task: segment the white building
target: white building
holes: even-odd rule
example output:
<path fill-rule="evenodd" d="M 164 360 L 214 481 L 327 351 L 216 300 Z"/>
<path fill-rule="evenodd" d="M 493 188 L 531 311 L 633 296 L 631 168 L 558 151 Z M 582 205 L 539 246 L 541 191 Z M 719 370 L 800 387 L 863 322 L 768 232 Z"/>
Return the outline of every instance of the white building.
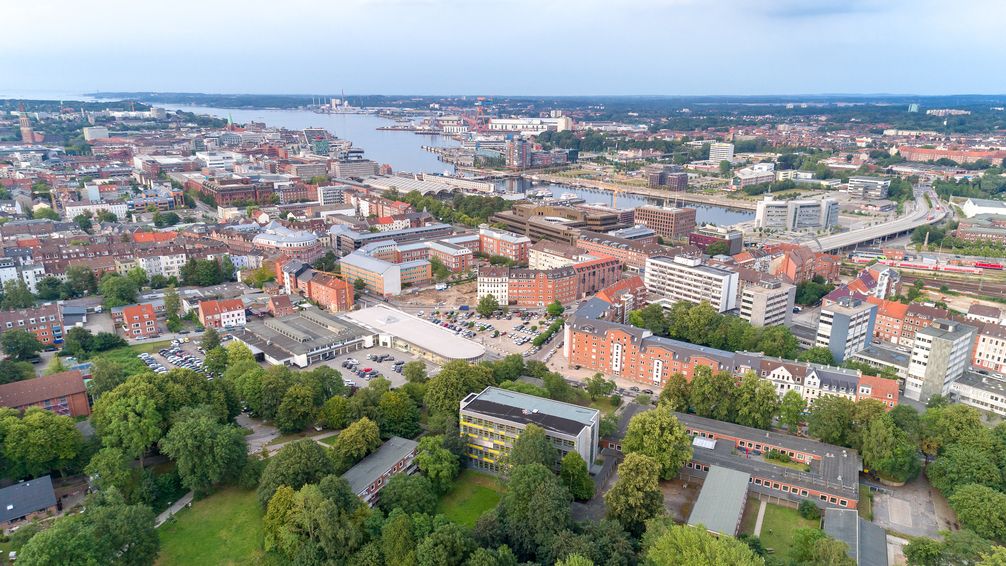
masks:
<path fill-rule="evenodd" d="M 509 299 L 508 293 L 509 287 L 509 269 L 506 267 L 480 267 L 477 278 L 477 298 L 480 299 L 488 295 L 494 297 L 497 301 L 499 305 L 509 305 Z"/>
<path fill-rule="evenodd" d="M 195 153 L 195 157 L 200 164 L 209 169 L 218 169 L 231 170 L 241 157 L 240 154 L 227 151 L 202 151 Z"/>
<path fill-rule="evenodd" d="M 37 293 L 37 285 L 40 280 L 45 277 L 45 272 L 42 264 L 17 265 L 13 258 L 0 257 L 0 288 L 8 281 L 15 280 L 19 280 L 23 282 L 30 292 Z"/>
<path fill-rule="evenodd" d="M 533 135 L 548 131 L 553 131 L 560 132 L 573 129 L 573 123 L 571 118 L 563 116 L 551 118 L 492 118 L 489 122 L 489 130 L 492 132 L 500 132 L 519 133 L 525 135 Z"/>
<path fill-rule="evenodd" d="M 82 128 L 85 141 L 92 141 L 96 139 L 103 139 L 109 137 L 109 131 L 107 127 L 99 126 L 90 126 Z"/>
<path fill-rule="evenodd" d="M 974 407 L 982 411 L 990 412 L 1000 416 L 1006 416 L 1006 376 L 967 371 L 961 377 L 950 384 L 950 394 L 952 399 L 959 403 Z"/>
<path fill-rule="evenodd" d="M 63 211 L 65 220 L 72 220 L 79 216 L 89 212 L 95 216 L 102 211 L 107 211 L 112 213 L 120 220 L 125 219 L 128 212 L 128 207 L 126 203 L 117 201 L 106 201 L 108 202 L 90 203 L 79 202 L 66 205 Z"/>
<path fill-rule="evenodd" d="M 757 203 L 755 223 L 756 228 L 792 231 L 819 229 L 828 229 L 838 224 L 839 205 L 836 199 L 831 198 L 777 201 L 770 195 Z"/>
<path fill-rule="evenodd" d="M 758 327 L 787 324 L 790 322 L 795 301 L 796 287 L 778 280 L 745 285 L 741 292 L 740 307 L 740 317 Z"/>
<path fill-rule="evenodd" d="M 819 320 L 815 346 L 826 348 L 830 350 L 836 362 L 842 362 L 848 357 L 863 349 L 871 343 L 876 319 L 877 305 L 844 296 L 834 303 L 822 308 Z"/>
<path fill-rule="evenodd" d="M 645 268 L 644 283 L 649 292 L 668 299 L 672 302 L 685 301 L 693 303 L 708 302 L 719 312 L 727 312 L 736 308 L 739 275 L 735 272 L 702 264 L 702 259 L 685 256 L 677 256 L 673 258 L 665 256 L 656 256 L 647 259 Z"/>
<path fill-rule="evenodd" d="M 327 186 L 321 186 L 317 188 L 318 201 L 320 205 L 324 205 L 345 204 L 345 191 L 347 187 L 346 185 L 331 185 Z"/>
<path fill-rule="evenodd" d="M 1002 201 L 985 199 L 968 198 L 961 207 L 962 211 L 967 218 L 971 218 L 977 215 L 983 214 L 1006 215 L 1006 202 Z"/>
<path fill-rule="evenodd" d="M 976 327 L 944 319 L 933 320 L 932 325 L 916 332 L 904 393 L 907 398 L 926 403 L 934 395 L 949 395 L 953 382 L 963 375 L 969 364 L 973 342 L 975 341 Z"/>
<path fill-rule="evenodd" d="M 709 161 L 715 163 L 719 163 L 723 161 L 728 161 L 732 162 L 734 157 L 734 144 L 721 142 L 717 142 L 710 144 L 709 155 Z"/>
<path fill-rule="evenodd" d="M 857 197 L 863 199 L 882 199 L 887 197 L 888 191 L 891 183 L 891 179 L 875 177 L 858 176 L 849 178 L 848 187 L 848 191 L 851 196 Z"/>

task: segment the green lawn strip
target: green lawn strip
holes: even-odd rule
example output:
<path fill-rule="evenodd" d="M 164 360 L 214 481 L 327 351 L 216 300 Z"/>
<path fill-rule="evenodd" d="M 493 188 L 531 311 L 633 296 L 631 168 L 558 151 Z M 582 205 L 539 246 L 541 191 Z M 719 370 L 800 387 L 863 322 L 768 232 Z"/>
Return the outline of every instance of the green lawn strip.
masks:
<path fill-rule="evenodd" d="M 127 375 L 134 375 L 140 373 L 152 371 L 136 355 L 141 352 L 131 347 L 122 347 L 95 354 L 87 360 L 92 362 L 101 359 L 107 360 L 115 363 L 123 367 Z"/>
<path fill-rule="evenodd" d="M 144 353 L 150 353 L 155 352 L 170 346 L 171 342 L 170 340 L 164 340 L 160 341 L 140 342 L 131 346 L 135 354 Z"/>
<path fill-rule="evenodd" d="M 262 511 L 258 504 L 255 491 L 229 488 L 194 503 L 191 508 L 182 510 L 173 519 L 158 529 L 161 540 L 161 549 L 157 566 L 167 566 L 201 564 L 233 565 L 264 564 L 269 563 L 263 550 Z"/>
<path fill-rule="evenodd" d="M 859 516 L 872 522 L 873 518 L 872 503 L 873 505 L 873 495 L 868 486 L 860 485 L 859 487 L 860 497 L 858 507 Z"/>
<path fill-rule="evenodd" d="M 602 417 L 608 415 L 614 412 L 618 408 L 612 405 L 609 398 L 603 397 L 590 403 L 589 407 L 598 410 L 602 413 Z"/>
<path fill-rule="evenodd" d="M 742 518 L 740 532 L 754 536 L 753 535 L 757 519 L 758 511 L 760 507 L 760 501 L 753 497 L 749 497 Z"/>
<path fill-rule="evenodd" d="M 438 504 L 437 513 L 442 513 L 450 520 L 463 526 L 472 527 L 482 513 L 496 506 L 501 496 L 501 489 L 497 478 L 468 469 L 464 469 L 456 481 L 451 491 L 444 495 Z"/>
<path fill-rule="evenodd" d="M 792 544 L 795 530 L 801 528 L 820 528 L 820 521 L 803 519 L 795 509 L 772 504 L 768 504 L 763 519 L 760 538 L 764 547 L 773 551 L 776 556 L 786 556 Z"/>

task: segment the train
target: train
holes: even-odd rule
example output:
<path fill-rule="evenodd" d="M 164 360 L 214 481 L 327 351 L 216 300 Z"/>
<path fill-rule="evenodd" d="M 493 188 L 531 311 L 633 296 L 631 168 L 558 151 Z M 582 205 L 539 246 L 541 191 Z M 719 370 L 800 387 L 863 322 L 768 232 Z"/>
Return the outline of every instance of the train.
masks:
<path fill-rule="evenodd" d="M 865 264 L 874 262 L 895 267 L 918 270 L 940 272 L 963 273 L 979 275 L 986 270 L 993 270 L 1000 271 L 1006 268 L 1005 264 L 992 262 L 955 259 L 948 262 L 937 262 L 933 260 L 897 260 L 888 258 L 881 252 L 867 250 L 851 254 L 849 258 L 853 263 Z"/>

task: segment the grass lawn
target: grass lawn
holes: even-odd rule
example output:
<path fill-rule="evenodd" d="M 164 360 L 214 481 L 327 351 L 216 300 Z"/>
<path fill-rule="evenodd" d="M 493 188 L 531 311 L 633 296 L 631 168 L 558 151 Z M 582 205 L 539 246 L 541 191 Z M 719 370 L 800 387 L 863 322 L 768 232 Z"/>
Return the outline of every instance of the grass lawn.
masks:
<path fill-rule="evenodd" d="M 137 356 L 139 351 L 127 346 L 98 353 L 91 357 L 88 361 L 94 361 L 98 359 L 103 359 L 114 362 L 122 367 L 125 371 L 127 375 L 132 375 L 150 370 Z"/>
<path fill-rule="evenodd" d="M 606 416 L 613 413 L 618 407 L 612 405 L 608 397 L 602 397 L 595 401 L 591 402 L 590 407 L 594 409 L 599 410 L 602 414 L 602 416 Z"/>
<path fill-rule="evenodd" d="M 860 485 L 859 488 L 860 498 L 858 506 L 858 512 L 860 517 L 872 521 L 873 517 L 872 505 L 873 503 L 873 495 L 868 486 Z"/>
<path fill-rule="evenodd" d="M 145 341 L 134 344 L 131 347 L 136 354 L 143 353 L 151 353 L 169 347 L 172 342 L 169 340 L 163 340 L 159 341 Z"/>
<path fill-rule="evenodd" d="M 270 564 L 262 548 L 263 540 L 262 522 L 263 514 L 258 504 L 255 491 L 228 488 L 194 503 L 191 508 L 182 511 L 160 528 L 161 550 L 156 565 L 163 566 L 202 564 L 234 565 L 257 564 Z"/>
<path fill-rule="evenodd" d="M 472 527 L 482 513 L 496 506 L 501 496 L 501 490 L 497 478 L 468 469 L 464 469 L 451 490 L 442 497 L 438 505 L 437 512 L 445 515 L 449 520 L 467 527 Z"/>
<path fill-rule="evenodd" d="M 819 521 L 803 519 L 798 513 L 796 509 L 772 504 L 768 504 L 764 516 L 760 538 L 764 546 L 773 550 L 776 556 L 783 556 L 787 555 L 792 544 L 794 531 L 799 528 L 820 528 Z"/>
<path fill-rule="evenodd" d="M 336 441 L 338 437 L 338 435 L 333 435 L 328 437 L 327 437 L 320 440 L 320 442 L 330 446 L 334 446 Z"/>

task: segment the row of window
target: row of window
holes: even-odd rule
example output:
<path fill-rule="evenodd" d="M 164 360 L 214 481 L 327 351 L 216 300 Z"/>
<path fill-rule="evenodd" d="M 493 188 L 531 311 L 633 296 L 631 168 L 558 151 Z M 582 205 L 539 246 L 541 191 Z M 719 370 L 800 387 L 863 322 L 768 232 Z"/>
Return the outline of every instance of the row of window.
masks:
<path fill-rule="evenodd" d="M 749 477 L 749 483 L 771 489 L 803 497 L 807 497 L 809 493 L 807 489 L 797 487 L 772 481 Z M 848 500 L 839 498 L 835 496 L 829 496 L 825 494 L 820 494 L 818 499 L 844 507 L 848 507 Z M 687 468 L 705 472 L 709 472 L 709 466 L 693 462 L 686 463 Z"/>

